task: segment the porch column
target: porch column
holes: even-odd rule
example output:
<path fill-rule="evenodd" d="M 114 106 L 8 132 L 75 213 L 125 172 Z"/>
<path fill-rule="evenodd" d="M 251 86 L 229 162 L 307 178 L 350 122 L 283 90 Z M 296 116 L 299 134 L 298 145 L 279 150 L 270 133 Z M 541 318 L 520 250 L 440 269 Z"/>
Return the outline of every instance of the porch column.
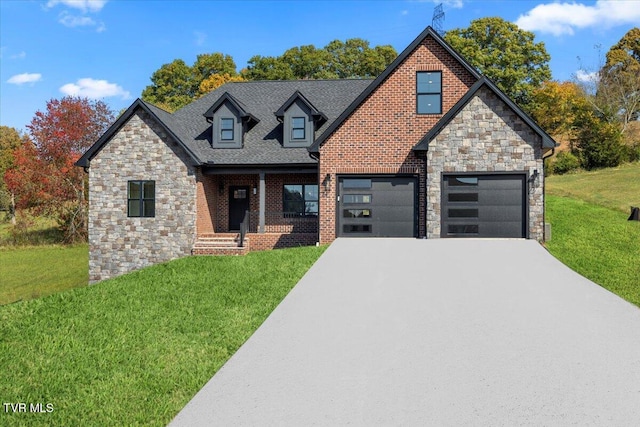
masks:
<path fill-rule="evenodd" d="M 259 233 L 265 233 L 265 219 L 266 197 L 265 175 L 264 171 L 260 171 L 259 174 L 259 229 Z"/>

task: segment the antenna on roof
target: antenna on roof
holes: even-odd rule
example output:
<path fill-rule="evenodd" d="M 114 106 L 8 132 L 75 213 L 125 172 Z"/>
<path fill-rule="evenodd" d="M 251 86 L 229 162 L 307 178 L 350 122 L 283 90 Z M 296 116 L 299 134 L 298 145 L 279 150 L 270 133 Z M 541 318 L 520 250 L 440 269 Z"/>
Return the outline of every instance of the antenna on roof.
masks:
<path fill-rule="evenodd" d="M 445 17 L 445 14 L 443 10 L 443 4 L 441 3 L 434 8 L 431 27 L 440 35 L 444 35 L 443 26 L 444 21 Z"/>

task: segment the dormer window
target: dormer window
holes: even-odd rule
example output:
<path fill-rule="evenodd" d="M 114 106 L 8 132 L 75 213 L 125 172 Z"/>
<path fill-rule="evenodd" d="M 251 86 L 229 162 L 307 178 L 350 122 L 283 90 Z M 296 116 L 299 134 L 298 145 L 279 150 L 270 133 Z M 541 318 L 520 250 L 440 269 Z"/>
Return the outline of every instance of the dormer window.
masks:
<path fill-rule="evenodd" d="M 306 140 L 306 123 L 307 119 L 304 117 L 291 117 L 291 140 Z"/>
<path fill-rule="evenodd" d="M 315 131 L 323 125 L 327 121 L 327 117 L 321 112 L 317 110 L 313 104 L 300 92 L 296 91 L 274 114 L 282 124 L 282 131 L 283 139 L 282 143 L 284 147 L 309 147 L 313 142 Z"/>
<path fill-rule="evenodd" d="M 260 121 L 257 118 L 247 111 L 244 105 L 226 91 L 203 115 L 211 125 L 211 144 L 212 148 L 242 148 L 244 135 L 254 126 Z"/>
<path fill-rule="evenodd" d="M 234 141 L 234 124 L 235 120 L 232 118 L 220 118 L 220 141 Z"/>

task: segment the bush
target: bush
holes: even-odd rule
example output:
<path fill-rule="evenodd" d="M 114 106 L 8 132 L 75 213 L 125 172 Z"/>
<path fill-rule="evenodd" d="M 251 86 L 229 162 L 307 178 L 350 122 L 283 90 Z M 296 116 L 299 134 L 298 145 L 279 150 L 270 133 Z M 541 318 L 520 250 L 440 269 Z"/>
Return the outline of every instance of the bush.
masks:
<path fill-rule="evenodd" d="M 622 135 L 619 124 L 615 123 L 610 123 L 592 114 L 588 114 L 581 117 L 576 122 L 578 129 L 576 141 L 576 151 L 579 155 L 581 166 L 585 169 L 589 170 L 597 168 L 616 167 L 625 160 L 625 147 L 622 141 Z"/>
<path fill-rule="evenodd" d="M 631 144 L 627 145 L 624 146 L 624 157 L 625 157 L 627 161 L 631 162 L 640 161 L 640 142 L 636 142 Z"/>
<path fill-rule="evenodd" d="M 580 159 L 576 156 L 570 152 L 563 151 L 558 154 L 555 159 L 553 159 L 551 163 L 550 162 L 553 173 L 562 175 L 563 174 L 574 171 L 580 168 Z"/>

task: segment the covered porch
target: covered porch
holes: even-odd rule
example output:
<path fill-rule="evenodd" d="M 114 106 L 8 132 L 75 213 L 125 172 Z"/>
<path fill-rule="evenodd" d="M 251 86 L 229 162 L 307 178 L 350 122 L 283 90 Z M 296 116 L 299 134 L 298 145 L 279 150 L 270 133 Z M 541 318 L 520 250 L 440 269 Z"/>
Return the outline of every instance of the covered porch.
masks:
<path fill-rule="evenodd" d="M 318 240 L 318 204 L 319 192 L 317 168 L 307 166 L 301 167 L 226 168 L 222 167 L 203 168 L 197 172 L 197 196 L 196 240 L 192 250 L 192 254 L 241 254 L 250 251 L 289 247 L 314 245 Z"/>

